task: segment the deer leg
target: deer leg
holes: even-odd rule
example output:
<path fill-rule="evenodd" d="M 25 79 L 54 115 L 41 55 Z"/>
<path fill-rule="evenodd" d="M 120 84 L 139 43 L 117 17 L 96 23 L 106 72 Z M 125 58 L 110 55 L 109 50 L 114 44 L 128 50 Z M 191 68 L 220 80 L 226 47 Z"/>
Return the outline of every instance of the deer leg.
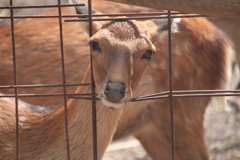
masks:
<path fill-rule="evenodd" d="M 171 158 L 170 147 L 168 142 L 163 139 L 163 136 L 154 125 L 152 125 L 145 128 L 136 134 L 135 136 L 141 143 L 144 148 L 147 152 L 150 157 L 154 160 L 170 160 Z"/>
<path fill-rule="evenodd" d="M 174 115 L 175 133 L 175 140 L 176 160 L 209 160 L 208 155 L 206 147 L 204 141 L 204 137 L 203 118 L 204 110 L 199 107 L 194 107 L 196 108 L 186 106 L 182 107 L 176 100 L 175 105 L 176 107 Z M 146 127 L 140 131 L 135 134 L 136 138 L 139 139 L 143 146 L 151 157 L 155 160 L 171 160 L 171 133 L 169 107 L 158 107 L 154 115 L 153 113 L 152 121 L 151 126 Z"/>
<path fill-rule="evenodd" d="M 173 159 L 171 157 L 172 153 L 171 146 L 170 133 L 169 135 L 165 135 L 157 128 L 153 126 L 149 127 L 135 135 L 135 136 L 141 143 L 144 148 L 147 152 L 150 157 L 154 160 L 169 160 Z M 176 160 L 209 160 L 208 155 L 205 148 L 201 142 L 201 141 L 197 139 L 193 141 L 189 138 L 188 137 L 188 133 L 184 131 L 185 135 L 186 136 L 178 136 L 178 133 L 175 138 Z M 181 134 L 183 134 L 182 130 L 181 129 Z"/>

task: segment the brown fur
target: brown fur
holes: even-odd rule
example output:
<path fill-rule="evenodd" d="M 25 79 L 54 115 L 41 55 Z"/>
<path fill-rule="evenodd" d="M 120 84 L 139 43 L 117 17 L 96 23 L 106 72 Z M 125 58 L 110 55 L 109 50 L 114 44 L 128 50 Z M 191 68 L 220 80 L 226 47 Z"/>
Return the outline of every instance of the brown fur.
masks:
<path fill-rule="evenodd" d="M 228 40 L 222 38 L 222 33 L 206 20 L 202 18 L 196 19 L 183 19 L 179 25 L 179 32 L 175 34 L 172 40 L 173 46 L 173 90 L 212 90 L 223 87 L 223 81 L 228 81 L 227 73 L 229 68 L 231 54 L 228 49 L 231 45 Z M 140 141 L 151 157 L 158 160 L 162 159 L 164 160 L 171 159 L 171 141 L 170 118 L 169 99 L 164 99 L 145 103 L 132 103 L 138 108 L 128 107 L 124 107 L 123 115 L 116 131 L 114 139 L 118 139 L 126 136 L 130 133 L 136 136 Z M 173 104 L 175 112 L 174 115 L 176 146 L 176 159 L 183 160 L 204 160 L 208 159 L 208 154 L 204 142 L 204 136 L 203 121 L 205 109 L 210 101 L 210 97 L 199 97 L 197 98 L 174 98 Z M 165 91 L 169 89 L 168 74 L 168 68 L 167 39 L 165 44 L 157 45 L 158 55 L 156 59 L 157 63 L 153 63 L 145 72 L 144 76 L 153 77 L 153 81 L 148 81 L 148 83 L 154 83 L 155 87 L 153 91 L 148 91 L 154 88 L 152 87 L 143 88 L 145 93 Z M 203 25 L 205 27 L 199 27 Z"/>
<path fill-rule="evenodd" d="M 66 159 L 66 144 L 64 116 L 64 107 L 51 111 L 44 111 L 40 113 L 30 108 L 30 104 L 19 101 L 19 147 L 20 159 Z M 91 102 L 84 100 L 68 100 L 68 122 L 69 138 L 71 158 L 74 159 L 85 159 L 87 160 L 92 158 L 92 128 L 87 126 L 91 126 L 92 122 L 91 117 Z M 16 154 L 15 107 L 15 100 L 12 98 L 0 98 L 0 107 L 2 111 L 0 117 L 0 122 L 1 126 L 0 135 L 1 139 L 0 144 L 1 151 L 0 152 L 0 159 L 15 159 Z M 121 113 L 121 109 L 115 110 L 107 108 L 100 102 L 97 103 L 98 131 L 98 144 L 102 147 L 98 147 L 99 159 L 103 154 L 105 149 L 109 143 L 115 129 L 116 124 Z M 90 91 L 89 87 L 83 87 L 78 89 L 77 93 L 86 92 Z M 83 81 L 84 83 L 89 82 L 89 69 Z M 104 118 L 101 117 L 104 115 L 109 115 Z M 106 128 L 109 132 L 105 132 Z"/>
<path fill-rule="evenodd" d="M 120 30 L 125 31 L 125 22 L 117 22 L 107 26 L 100 30 L 91 37 L 91 41 L 99 41 L 101 48 L 101 52 L 92 50 L 93 75 L 95 79 L 95 83 L 98 95 L 103 101 L 97 103 L 97 120 L 98 158 L 100 159 L 111 140 L 122 110 L 121 105 L 116 102 L 107 102 L 108 99 L 104 97 L 103 91 L 108 81 L 117 82 L 126 84 L 126 95 L 123 100 L 123 104 L 128 102 L 132 95 L 135 91 L 141 78 L 142 73 L 148 64 L 146 60 L 141 60 L 141 56 L 137 55 L 152 47 L 151 43 L 147 44 L 145 41 L 150 42 L 145 32 L 138 35 L 134 40 L 132 45 L 128 45 L 119 37 L 106 37 L 105 32 L 108 32 L 108 27 L 114 30 Z M 66 159 L 66 148 L 64 114 L 64 107 L 54 110 L 41 108 L 40 106 L 34 106 L 19 100 L 19 151 L 21 159 Z M 92 102 L 84 100 L 75 100 L 69 99 L 67 107 L 70 150 L 72 159 L 78 159 L 87 160 L 92 159 L 92 134 L 91 119 L 92 111 L 91 106 Z M 16 154 L 16 137 L 15 114 L 15 98 L 0 98 L 0 107 L 2 111 L 0 115 L 0 123 L 1 127 L 0 134 L 0 159 L 15 159 Z M 57 42 L 52 36 L 57 32 L 58 28 L 52 27 L 57 31 L 48 33 L 52 34 L 48 38 L 44 37 L 47 42 L 41 41 L 32 36 L 33 32 L 30 31 L 28 36 L 24 36 L 20 42 L 18 38 L 22 37 L 23 30 L 21 22 L 16 25 L 16 46 L 18 51 L 23 49 L 20 55 L 29 58 L 37 50 L 42 47 L 42 43 L 55 46 Z M 3 49 L 8 46 L 4 43 L 1 55 L 3 60 L 3 67 L 10 64 L 8 60 L 10 51 Z M 45 73 L 51 71 L 55 71 L 52 66 L 51 58 L 40 61 L 40 63 L 50 64 L 46 67 L 52 67 L 51 70 L 44 68 Z M 91 87 L 81 87 L 77 89 L 76 93 L 87 93 L 91 91 Z M 86 72 L 85 77 L 82 82 L 85 83 L 90 82 L 90 68 Z M 19 64 L 25 64 L 31 68 L 37 63 L 27 64 L 25 63 L 29 61 L 18 58 Z M 48 49 L 53 49 L 48 47 L 43 50 L 42 54 L 47 54 L 47 57 L 55 55 L 55 53 L 51 54 Z M 66 49 L 66 54 L 71 52 L 74 48 L 79 53 L 78 47 L 73 45 L 79 45 L 74 42 L 70 50 Z M 10 34 L 6 31 L 9 27 L 2 30 L 5 34 L 3 39 L 8 40 Z M 28 23 L 28 20 L 24 22 L 41 28 L 41 23 Z M 34 47 L 27 50 L 23 50 L 27 40 L 27 45 Z M 135 49 L 136 44 L 143 48 L 141 52 Z M 41 32 L 39 38 L 46 34 L 47 29 Z M 125 50 L 115 47 L 119 44 L 126 48 Z M 7 77 L 8 73 L 4 72 L 4 77 Z M 38 56 L 33 59 L 39 61 Z M 31 45 L 36 40 L 37 44 Z M 42 68 L 38 66 L 38 72 Z M 132 54 L 134 58 L 130 61 Z M 134 64 L 133 69 L 130 63 Z M 129 30 L 130 34 L 134 30 Z M 133 81 L 134 79 L 135 83 L 129 83 Z M 111 50 L 119 50 L 115 52 Z M 71 60 L 69 65 L 72 65 Z M 76 70 L 83 70 L 81 68 Z M 18 41 L 21 45 L 19 46 Z"/>
<path fill-rule="evenodd" d="M 231 53 L 229 53 L 231 45 L 225 36 L 204 18 L 196 19 L 182 19 L 179 25 L 179 32 L 175 33 L 173 37 L 173 86 L 174 90 L 212 89 L 223 88 L 225 83 L 229 78 L 227 74 L 231 65 Z M 115 140 L 131 134 L 135 135 L 141 142 L 148 153 L 153 159 L 161 159 L 165 160 L 170 159 L 171 152 L 170 141 L 170 128 L 169 99 L 161 100 L 147 101 L 138 103 L 136 102 L 128 104 L 128 106 L 124 108 L 122 116 L 117 128 Z M 203 138 L 203 118 L 205 109 L 210 100 L 210 97 L 201 97 L 196 98 L 175 98 L 173 103 L 175 110 L 176 144 L 176 158 L 180 160 L 204 160 L 209 158 L 206 149 Z M 154 43 L 158 52 L 152 58 L 144 73 L 136 92 L 135 96 L 169 90 L 168 73 L 168 60 L 167 37 L 166 40 Z M 33 58 L 35 55 L 38 62 L 39 55 L 48 56 L 54 58 L 53 54 L 59 47 L 54 43 L 56 38 L 50 37 L 49 42 L 45 44 L 42 38 L 32 40 L 26 42 L 43 44 L 41 48 L 36 48 L 37 44 L 32 44 L 33 48 L 26 48 L 29 50 L 23 51 L 22 45 L 26 44 L 25 39 L 21 39 L 18 43 L 19 51 L 19 57 L 26 59 L 24 53 L 37 51 L 36 55 L 32 54 Z M 78 43 L 86 37 L 80 37 L 81 30 L 78 30 L 78 24 L 68 24 L 64 23 L 63 29 L 67 31 L 65 37 L 66 48 L 65 46 L 66 53 L 79 53 L 77 42 Z M 19 83 L 30 83 L 29 80 L 33 81 L 34 74 L 36 69 L 31 66 L 33 66 L 31 61 L 24 62 L 24 64 L 32 67 L 27 67 L 19 65 L 19 74 L 26 75 L 19 79 Z M 77 75 L 83 75 L 78 72 L 80 67 L 74 65 L 79 63 L 77 58 L 73 57 L 69 57 L 69 62 L 66 58 L 69 73 L 68 82 L 78 82 Z M 28 99 L 36 104 L 45 103 L 46 105 L 61 104 L 59 100 L 52 98 L 41 103 L 38 99 L 32 99 Z M 35 83 L 51 82 L 56 84 L 58 77 L 54 76 L 50 78 L 43 72 L 44 76 Z M 138 23 L 137 26 L 146 25 L 151 24 L 153 29 L 147 31 L 150 37 L 155 40 L 157 34 L 151 21 L 147 23 Z M 4 78 L 1 84 L 5 84 L 11 79 L 8 71 L 0 73 Z M 39 26 L 46 23 L 39 23 L 37 26 L 33 19 L 24 22 L 24 26 L 33 25 L 40 30 Z M 45 70 L 49 71 L 58 67 L 53 63 L 46 61 L 40 61 L 49 65 Z M 5 28 L 4 34 L 0 35 L 2 39 L 6 42 L 9 35 L 9 28 Z M 87 60 L 87 56 L 84 54 L 80 56 L 82 63 L 79 64 L 86 66 Z M 48 28 L 43 32 L 36 32 L 45 37 L 48 32 L 55 33 Z M 25 37 L 27 39 L 32 39 L 36 33 L 29 31 L 29 36 Z M 16 24 L 16 29 L 20 28 L 23 24 L 20 22 Z M 9 64 L 2 63 L 5 70 L 9 68 Z M 49 49 L 47 55 L 41 54 L 46 52 L 42 48 Z M 29 73 L 23 73 L 25 68 L 29 69 Z M 24 32 L 16 31 L 17 35 L 21 33 L 27 34 Z M 53 20 L 46 22 L 56 24 Z M 34 64 L 40 69 L 45 68 Z M 123 35 L 123 40 L 127 37 Z M 1 52 L 6 50 L 1 48 Z M 10 60 L 3 62 L 9 62 Z"/>

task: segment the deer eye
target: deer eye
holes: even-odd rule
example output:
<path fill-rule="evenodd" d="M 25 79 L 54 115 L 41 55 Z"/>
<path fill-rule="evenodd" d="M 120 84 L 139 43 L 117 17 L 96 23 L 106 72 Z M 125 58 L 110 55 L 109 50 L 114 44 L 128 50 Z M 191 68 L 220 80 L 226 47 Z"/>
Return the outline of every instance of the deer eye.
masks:
<path fill-rule="evenodd" d="M 151 57 L 154 52 L 155 51 L 149 50 L 148 50 L 142 55 L 141 59 L 149 59 L 147 60 L 151 59 Z"/>
<path fill-rule="evenodd" d="M 99 43 L 95 41 L 92 41 L 89 43 L 92 50 L 97 51 L 101 51 L 101 49 Z"/>

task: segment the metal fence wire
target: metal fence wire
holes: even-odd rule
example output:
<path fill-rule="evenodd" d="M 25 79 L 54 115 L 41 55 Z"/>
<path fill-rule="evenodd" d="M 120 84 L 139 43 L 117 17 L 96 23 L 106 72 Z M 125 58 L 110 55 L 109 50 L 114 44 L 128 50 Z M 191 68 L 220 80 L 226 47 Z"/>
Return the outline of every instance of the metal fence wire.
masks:
<path fill-rule="evenodd" d="M 10 19 L 11 23 L 12 51 L 13 59 L 14 81 L 14 85 L 6 85 L 0 86 L 0 90 L 7 89 L 13 89 L 15 94 L 10 94 L 0 95 L 0 98 L 7 97 L 15 97 L 16 113 L 16 159 L 20 159 L 19 138 L 19 122 L 18 99 L 24 97 L 51 97 L 62 96 L 64 97 L 65 117 L 65 126 L 67 155 L 67 159 L 71 160 L 69 137 L 68 132 L 68 115 L 67 102 L 68 98 L 74 98 L 92 100 L 92 131 L 93 135 L 92 139 L 93 147 L 93 159 L 97 160 L 98 155 L 97 150 L 97 130 L 96 103 L 99 99 L 96 97 L 93 73 L 91 72 L 92 81 L 88 83 L 72 84 L 66 83 L 66 74 L 64 54 L 64 41 L 62 23 L 85 21 L 89 22 L 89 36 L 93 36 L 92 25 L 92 21 L 115 21 L 136 20 L 159 19 L 168 19 L 168 33 L 169 67 L 169 91 L 131 98 L 133 99 L 129 100 L 133 103 L 137 101 L 144 101 L 156 99 L 163 99 L 168 98 L 170 103 L 171 127 L 172 160 L 175 160 L 175 149 L 174 126 L 174 111 L 173 98 L 177 97 L 180 98 L 196 97 L 215 96 L 239 96 L 240 92 L 237 90 L 191 90 L 173 91 L 172 84 L 172 51 L 171 47 L 172 43 L 171 32 L 171 18 L 187 18 L 206 17 L 205 15 L 191 14 L 184 14 L 174 11 L 153 12 L 131 13 L 124 13 L 92 14 L 92 1 L 88 0 L 88 14 L 76 15 L 77 14 L 67 15 L 62 14 L 62 7 L 70 7 L 81 6 L 85 4 L 61 4 L 61 0 L 57 0 L 57 5 L 27 6 L 21 6 L 13 5 L 13 0 L 10 0 L 10 6 L 0 6 L 0 9 L 8 9 L 10 12 L 10 16 L 1 16 L 0 19 Z M 14 19 L 31 18 L 37 19 L 44 18 L 54 18 L 59 20 L 59 32 L 61 61 L 62 79 L 62 84 L 39 84 L 19 85 L 18 80 L 17 53 L 15 39 L 15 26 Z M 28 9 L 31 8 L 33 9 L 38 8 L 58 8 L 58 15 L 14 15 L 14 9 Z M 62 93 L 30 94 L 21 94 L 17 91 L 22 88 L 40 88 L 42 87 L 51 88 L 58 87 L 62 87 L 63 91 Z M 87 86 L 91 84 L 92 92 L 93 93 L 71 94 L 67 93 L 67 88 L 75 86 Z M 90 62 L 91 64 L 91 57 Z"/>

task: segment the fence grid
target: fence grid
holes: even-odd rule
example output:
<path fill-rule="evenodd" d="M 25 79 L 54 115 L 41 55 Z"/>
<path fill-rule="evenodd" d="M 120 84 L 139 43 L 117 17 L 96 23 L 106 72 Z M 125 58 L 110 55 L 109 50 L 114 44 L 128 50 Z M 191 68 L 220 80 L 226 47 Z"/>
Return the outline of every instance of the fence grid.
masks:
<path fill-rule="evenodd" d="M 14 85 L 8 85 L 0 86 L 0 90 L 3 89 L 13 89 L 15 94 L 10 94 L 0 95 L 0 98 L 7 97 L 15 97 L 16 113 L 16 159 L 20 159 L 19 146 L 19 125 L 18 118 L 19 120 L 18 107 L 18 99 L 21 97 L 48 97 L 63 96 L 64 98 L 65 117 L 66 137 L 67 155 L 67 159 L 70 160 L 71 159 L 69 138 L 68 133 L 68 125 L 67 102 L 67 98 L 75 98 L 92 100 L 92 109 L 93 151 L 93 159 L 97 160 L 97 130 L 96 103 L 99 99 L 95 93 L 95 89 L 93 73 L 91 73 L 91 83 L 86 83 L 70 84 L 66 82 L 66 75 L 64 53 L 64 40 L 62 28 L 62 23 L 73 22 L 85 21 L 89 22 L 89 34 L 90 38 L 93 34 L 92 29 L 92 21 L 116 21 L 133 20 L 158 19 L 168 19 L 168 23 L 169 65 L 169 91 L 165 92 L 158 93 L 137 97 L 135 97 L 130 100 L 131 102 L 144 101 L 148 100 L 169 98 L 170 105 L 171 125 L 172 153 L 172 160 L 175 160 L 175 149 L 174 126 L 174 108 L 173 99 L 176 98 L 201 97 L 206 96 L 240 96 L 240 90 L 187 90 L 173 91 L 172 84 L 172 61 L 171 24 L 171 18 L 186 18 L 207 17 L 206 15 L 192 14 L 183 14 L 179 12 L 173 11 L 153 12 L 131 13 L 124 13 L 92 14 L 92 1 L 88 0 L 88 5 L 89 13 L 87 14 L 78 15 L 74 14 L 70 15 L 66 15 L 62 13 L 62 7 L 69 7 L 82 6 L 85 4 L 61 4 L 61 0 L 58 0 L 58 4 L 54 5 L 28 6 L 13 6 L 13 0 L 10 0 L 10 6 L 0 6 L 0 9 L 8 9 L 10 12 L 10 16 L 1 16 L 0 19 L 11 19 L 12 43 L 13 64 L 14 72 Z M 62 84 L 46 84 L 18 85 L 18 80 L 17 73 L 18 71 L 16 63 L 17 61 L 15 45 L 15 40 L 14 19 L 21 19 L 24 18 L 59 18 L 59 30 L 61 57 L 62 79 Z M 14 15 L 13 12 L 14 9 L 28 9 L 31 8 L 58 8 L 58 15 Z M 43 88 L 45 87 L 49 88 L 62 87 L 63 89 L 63 93 L 45 94 L 22 94 L 18 93 L 18 88 Z M 67 87 L 78 86 L 88 86 L 91 85 L 92 93 L 71 94 L 67 93 Z M 90 56 L 90 64 L 92 64 L 92 59 Z"/>

